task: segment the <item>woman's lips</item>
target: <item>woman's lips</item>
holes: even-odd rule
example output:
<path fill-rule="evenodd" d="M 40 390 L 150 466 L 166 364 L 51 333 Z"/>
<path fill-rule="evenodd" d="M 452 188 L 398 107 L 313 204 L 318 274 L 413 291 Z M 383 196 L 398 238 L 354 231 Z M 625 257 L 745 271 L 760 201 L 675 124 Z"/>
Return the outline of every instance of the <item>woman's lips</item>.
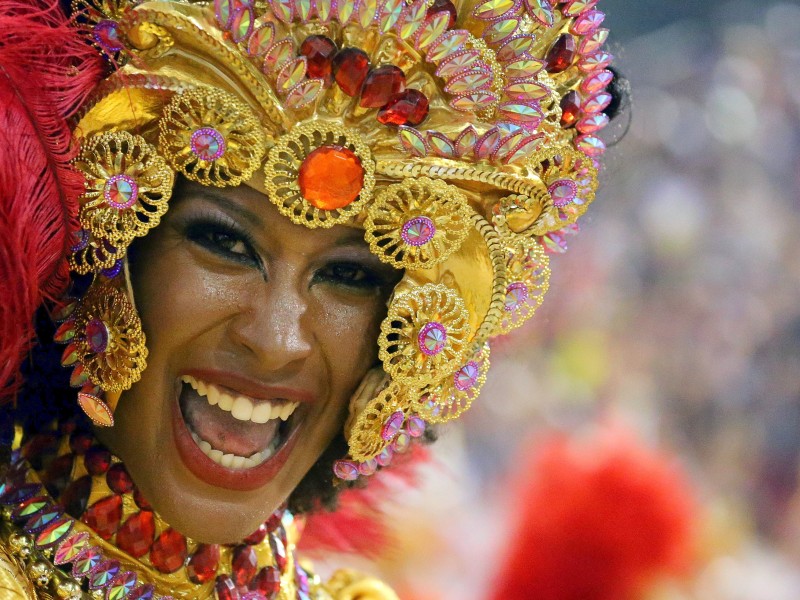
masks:
<path fill-rule="evenodd" d="M 277 399 L 271 403 L 275 406 L 270 411 L 278 416 L 260 424 L 244 418 L 241 409 L 237 419 L 230 410 L 220 408 L 218 395 L 214 397 L 215 403 L 197 392 L 197 385 L 181 383 L 179 396 L 173 404 L 172 416 L 173 430 L 179 454 L 189 470 L 197 477 L 212 485 L 237 490 L 246 491 L 258 488 L 269 482 L 285 464 L 297 438 L 297 433 L 302 422 L 302 416 L 294 414 L 290 421 L 283 421 L 280 417 L 294 412 L 298 403 Z M 229 395 L 237 396 L 232 390 L 218 385 L 217 390 L 226 389 Z M 265 402 L 249 398 L 256 407 Z"/>

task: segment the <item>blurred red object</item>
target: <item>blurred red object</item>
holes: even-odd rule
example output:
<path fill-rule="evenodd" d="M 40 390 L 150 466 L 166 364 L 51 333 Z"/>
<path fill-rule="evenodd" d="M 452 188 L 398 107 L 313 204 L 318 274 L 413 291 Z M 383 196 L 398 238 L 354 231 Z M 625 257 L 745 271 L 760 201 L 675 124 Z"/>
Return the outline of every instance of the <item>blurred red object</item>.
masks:
<path fill-rule="evenodd" d="M 693 557 L 696 508 L 690 483 L 673 456 L 647 448 L 629 429 L 619 425 L 604 425 L 587 438 L 570 438 L 564 435 L 552 435 L 524 452 L 518 477 L 524 480 L 519 491 L 518 521 L 512 526 L 509 553 L 490 596 L 491 600 L 630 600 L 642 597 L 642 593 L 658 576 L 682 574 L 691 564 Z"/>

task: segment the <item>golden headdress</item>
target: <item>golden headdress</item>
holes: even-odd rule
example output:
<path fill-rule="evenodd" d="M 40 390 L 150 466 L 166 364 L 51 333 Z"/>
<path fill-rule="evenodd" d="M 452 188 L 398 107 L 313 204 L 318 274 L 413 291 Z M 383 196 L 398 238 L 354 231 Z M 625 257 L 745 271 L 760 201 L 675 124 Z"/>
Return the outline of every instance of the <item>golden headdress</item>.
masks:
<path fill-rule="evenodd" d="M 594 0 L 223 0 L 208 2 L 99 0 L 99 5 L 79 1 L 78 19 L 116 66 L 85 108 L 74 126 L 82 148 L 76 164 L 88 179 L 70 264 L 75 272 L 96 274 L 90 292 L 66 311 L 58 339 L 69 343 L 63 362 L 77 365 L 72 377 L 82 406 L 98 423 L 112 424 L 114 399 L 137 380 L 148 355 L 139 322 L 119 276 L 128 244 L 157 225 L 168 206 L 175 173 L 208 186 L 250 185 L 259 189 L 293 222 L 313 229 L 341 224 L 362 227 L 372 253 L 405 273 L 392 296 L 377 344 L 387 381 L 373 386 L 346 426 L 351 455 L 335 464 L 338 477 L 351 480 L 385 464 L 428 424 L 451 420 L 465 411 L 478 393 L 489 367 L 489 338 L 515 329 L 535 312 L 548 286 L 549 270 L 544 244 L 572 226 L 596 195 L 598 158 L 605 146 L 595 133 L 607 124 L 611 56 L 601 48 L 607 36 Z"/>

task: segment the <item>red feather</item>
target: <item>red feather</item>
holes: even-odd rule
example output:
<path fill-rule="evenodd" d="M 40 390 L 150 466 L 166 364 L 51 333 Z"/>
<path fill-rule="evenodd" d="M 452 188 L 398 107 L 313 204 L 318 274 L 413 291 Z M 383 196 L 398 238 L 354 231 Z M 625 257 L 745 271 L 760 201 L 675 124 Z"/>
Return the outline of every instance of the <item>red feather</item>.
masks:
<path fill-rule="evenodd" d="M 648 449 L 630 432 L 619 426 L 607 426 L 589 439 L 580 441 L 554 436 L 544 441 L 523 462 L 519 477 L 525 478 L 519 498 L 519 518 L 512 533 L 509 555 L 491 596 L 492 600 L 632 600 L 659 575 L 678 574 L 691 563 L 696 519 L 693 494 L 685 477 L 673 457 Z"/>
<path fill-rule="evenodd" d="M 66 119 L 73 115 L 103 75 L 104 66 L 97 52 L 85 42 L 70 24 L 56 1 L 3 0 L 0 4 L 0 283 L 0 400 L 10 397 L 20 383 L 18 367 L 33 337 L 32 315 L 43 301 L 56 298 L 64 292 L 69 277 L 65 258 L 70 244 L 70 233 L 77 229 L 77 199 L 83 189 L 83 179 L 69 164 L 76 151 Z"/>
<path fill-rule="evenodd" d="M 346 490 L 340 495 L 338 507 L 335 512 L 322 511 L 311 514 L 307 519 L 299 545 L 300 550 L 310 556 L 318 556 L 330 552 L 357 554 L 372 558 L 376 558 L 392 547 L 391 536 L 384 520 L 383 508 L 401 488 L 415 486 L 419 465 L 429 459 L 428 449 L 420 444 L 412 444 L 411 449 L 405 454 L 396 455 L 391 466 L 376 473 L 368 478 L 366 487 Z"/>

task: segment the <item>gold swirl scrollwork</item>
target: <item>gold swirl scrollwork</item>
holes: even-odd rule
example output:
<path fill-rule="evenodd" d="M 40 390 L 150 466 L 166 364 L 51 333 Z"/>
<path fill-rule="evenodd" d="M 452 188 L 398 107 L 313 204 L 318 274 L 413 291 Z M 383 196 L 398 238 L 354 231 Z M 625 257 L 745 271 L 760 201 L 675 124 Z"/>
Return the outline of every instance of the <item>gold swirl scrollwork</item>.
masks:
<path fill-rule="evenodd" d="M 93 285 L 80 301 L 73 315 L 75 331 L 74 343 L 79 361 L 87 371 L 90 380 L 106 392 L 120 392 L 128 388 L 139 379 L 146 365 L 147 350 L 140 320 L 125 294 L 111 285 Z"/>
<path fill-rule="evenodd" d="M 409 391 L 396 382 L 392 382 L 373 399 L 366 406 L 359 414 L 349 432 L 348 442 L 350 456 L 361 463 L 375 457 L 388 445 L 389 441 L 384 439 L 381 434 L 383 426 L 392 415 L 399 411 L 406 413 L 408 409 L 408 401 Z"/>
<path fill-rule="evenodd" d="M 380 190 L 368 211 L 364 225 L 366 238 L 372 252 L 383 261 L 399 269 L 427 269 L 443 261 L 459 248 L 472 226 L 470 218 L 471 212 L 464 193 L 454 186 L 439 180 L 423 177 L 416 179 L 407 179 L 400 183 L 388 186 Z"/>
<path fill-rule="evenodd" d="M 460 365 L 468 348 L 469 336 L 469 316 L 463 301 L 452 289 L 440 284 L 424 284 L 394 298 L 390 305 L 387 317 L 382 324 L 379 339 L 379 357 L 386 371 L 392 379 L 409 387 L 418 389 L 453 373 Z"/>
<path fill-rule="evenodd" d="M 266 144 L 260 124 L 250 109 L 241 101 L 231 94 L 215 88 L 199 87 L 178 93 L 164 110 L 159 126 L 159 149 L 172 167 L 188 178 L 204 185 L 220 187 L 236 186 L 249 179 L 260 166 L 266 151 Z"/>

